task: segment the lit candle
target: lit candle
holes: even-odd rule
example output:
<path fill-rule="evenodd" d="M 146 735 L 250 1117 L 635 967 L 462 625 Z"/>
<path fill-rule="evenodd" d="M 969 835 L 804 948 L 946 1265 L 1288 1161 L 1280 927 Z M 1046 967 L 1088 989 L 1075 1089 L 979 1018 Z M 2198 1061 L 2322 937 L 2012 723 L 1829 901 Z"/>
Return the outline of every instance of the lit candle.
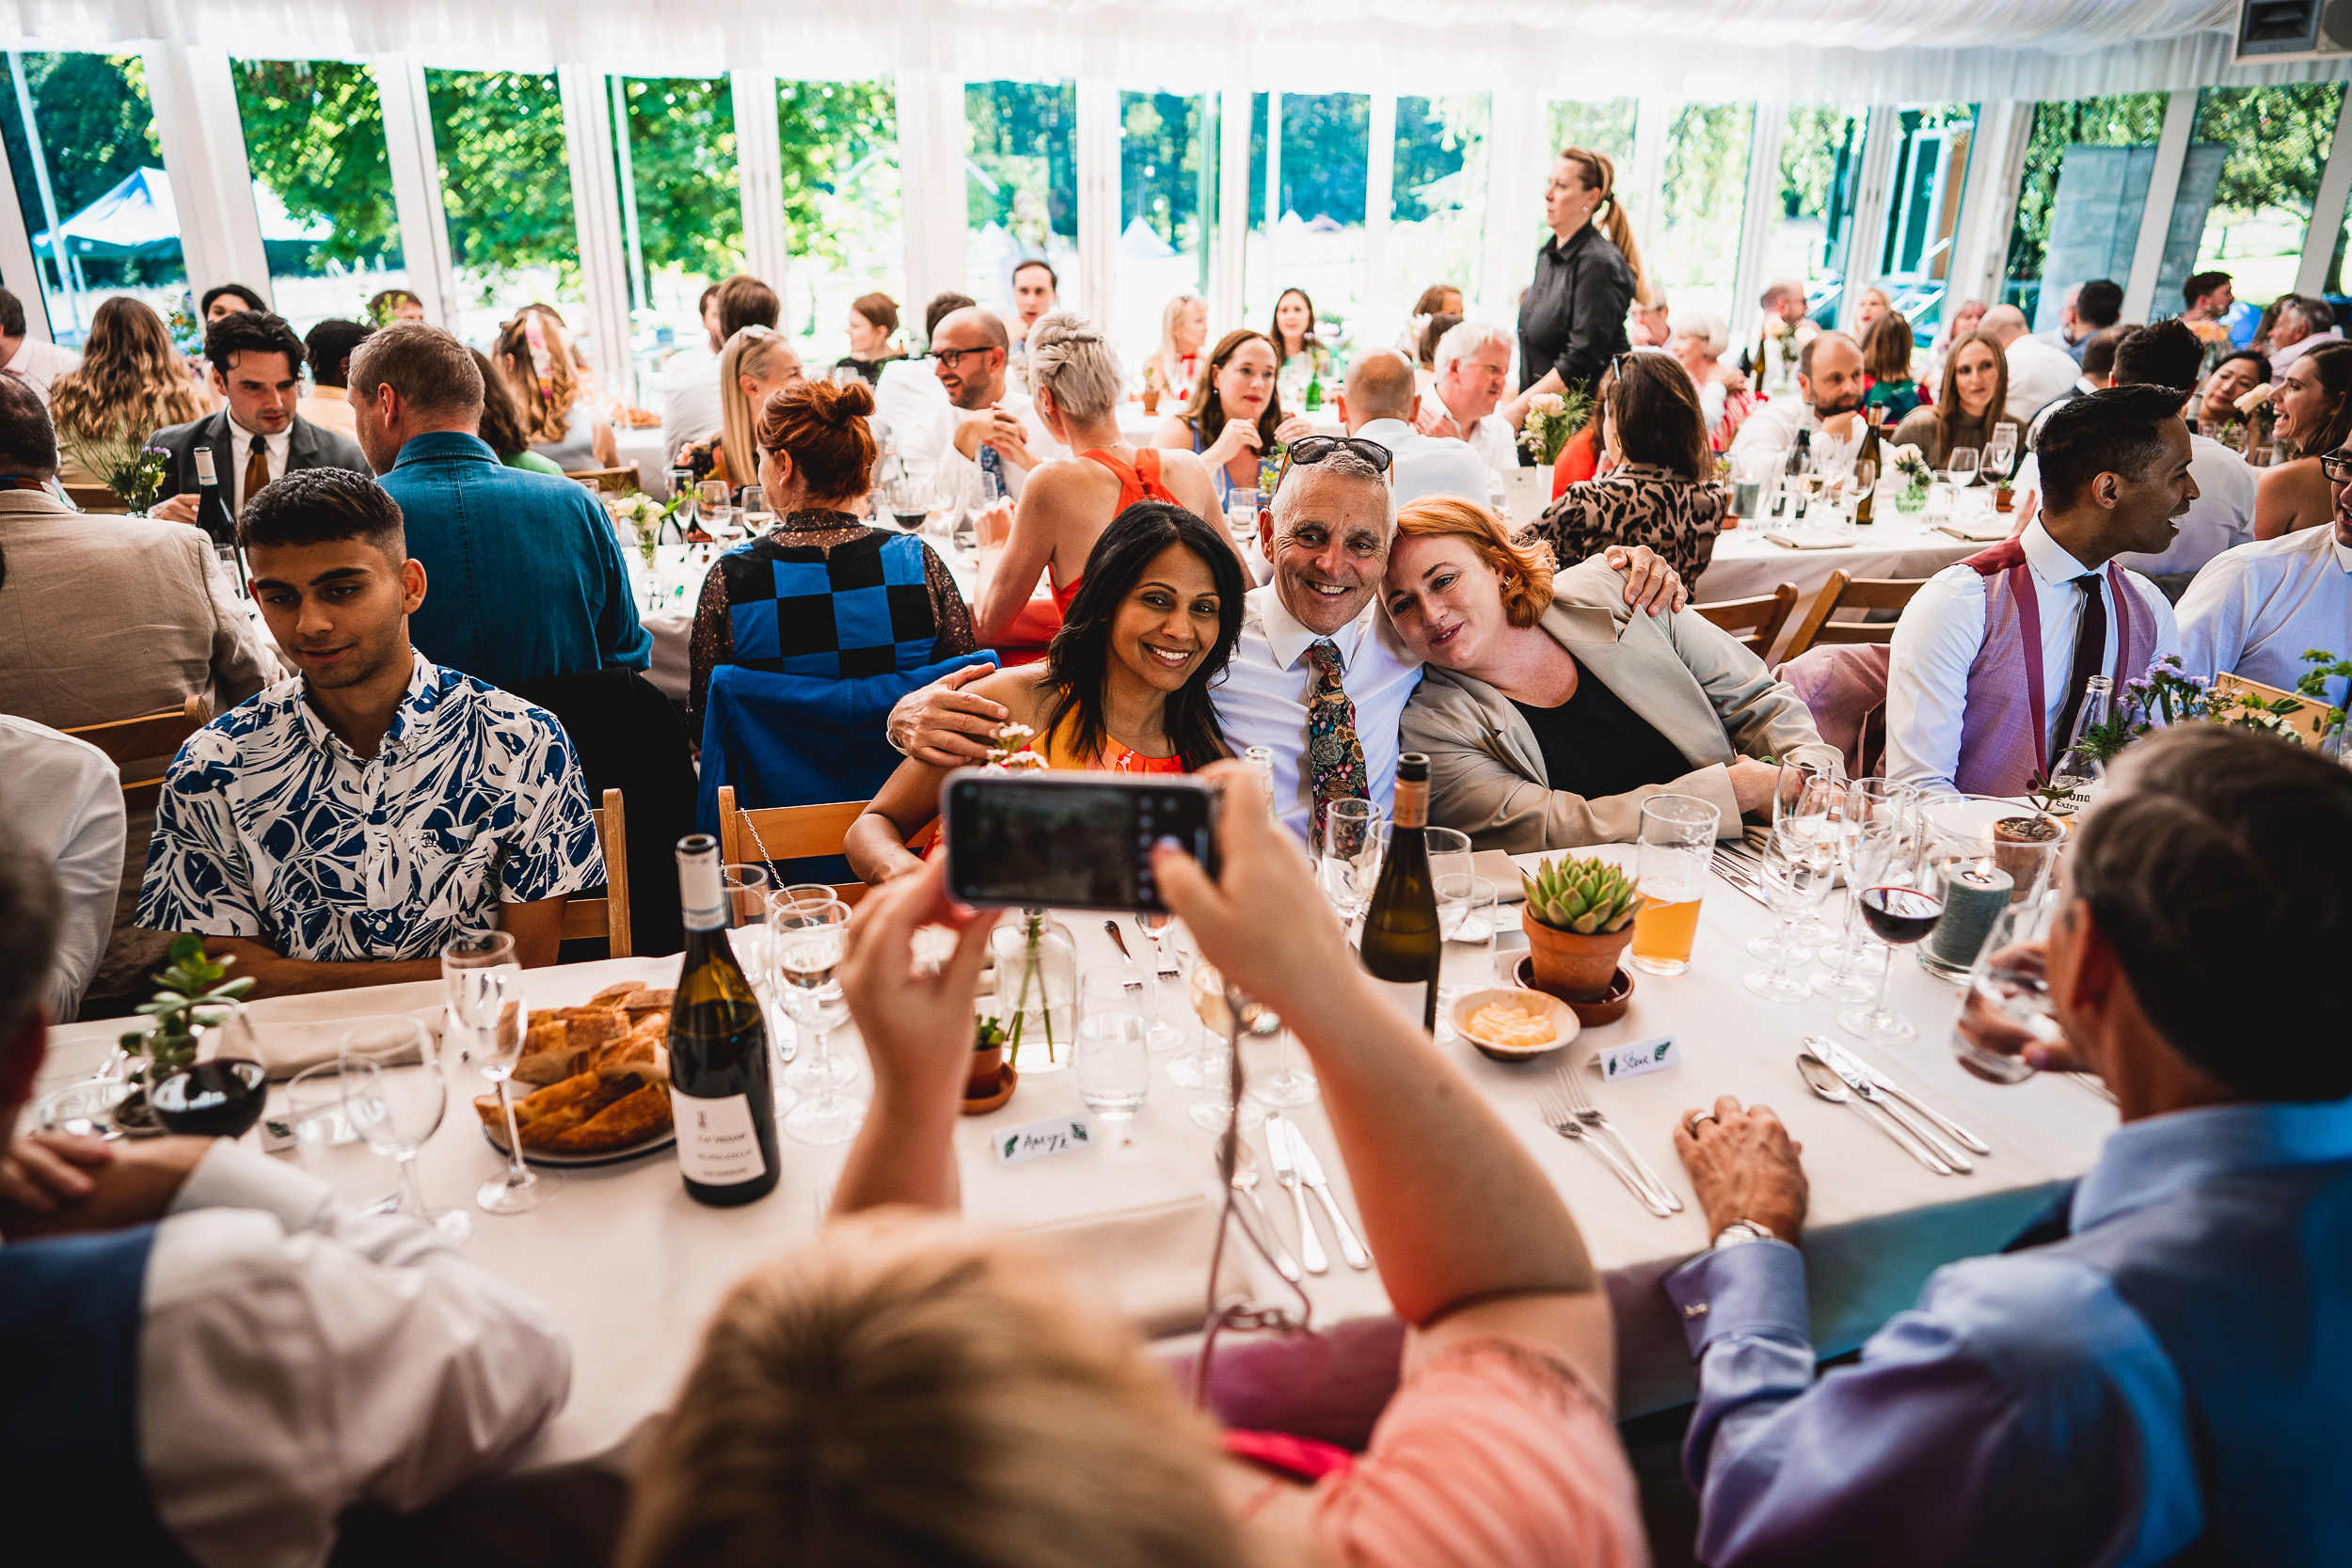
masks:
<path fill-rule="evenodd" d="M 1942 915 L 1928 942 L 1929 952 L 1942 972 L 1963 973 L 1973 965 L 1994 921 L 2010 905 L 2013 879 L 1988 857 L 1955 872 L 1947 879 Z"/>

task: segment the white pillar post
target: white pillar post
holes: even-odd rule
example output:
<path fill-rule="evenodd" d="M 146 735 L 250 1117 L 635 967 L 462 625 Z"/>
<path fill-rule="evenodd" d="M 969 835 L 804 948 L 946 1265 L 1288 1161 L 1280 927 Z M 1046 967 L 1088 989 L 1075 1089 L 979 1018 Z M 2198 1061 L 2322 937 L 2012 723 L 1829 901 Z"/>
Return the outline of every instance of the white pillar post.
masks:
<path fill-rule="evenodd" d="M 263 248 L 229 57 L 224 48 L 166 40 L 146 46 L 143 54 L 156 132 L 178 214 L 184 260 L 193 292 L 231 279 L 271 299 L 268 259 Z"/>
<path fill-rule="evenodd" d="M 1549 162 L 1535 162 L 1545 103 L 1526 88 L 1497 87 L 1490 100 L 1486 202 L 1483 226 L 1481 277 L 1473 281 L 1472 315 L 1510 326 L 1517 319 L 1517 295 L 1531 276 L 1533 245 L 1543 216 L 1536 176 Z"/>
<path fill-rule="evenodd" d="M 2000 100 L 1980 103 L 1965 166 L 1962 207 L 1947 277 L 1946 321 L 1960 302 L 1973 297 L 1997 303 L 2035 106 L 2029 102 Z"/>
<path fill-rule="evenodd" d="M 2316 297 L 2324 288 L 2327 269 L 2344 221 L 2347 201 L 2352 199 L 2352 88 L 2348 88 L 2339 116 L 2318 189 L 2297 272 L 2295 293 Z"/>
<path fill-rule="evenodd" d="M 428 91 L 422 65 L 412 55 L 382 53 L 372 61 L 385 128 L 388 159 L 408 285 L 424 306 L 428 321 L 453 332 L 457 328 L 459 307 Z"/>
<path fill-rule="evenodd" d="M 628 263 L 621 229 L 620 194 L 615 167 L 609 87 L 604 72 L 584 65 L 567 64 L 557 67 L 586 312 L 585 329 L 594 345 L 596 366 L 607 388 L 636 404 Z"/>
<path fill-rule="evenodd" d="M 2199 89 L 2186 87 L 2169 94 L 2166 111 L 2123 299 L 2122 320 L 2138 323 L 2147 319 L 2179 189 L 2185 156 L 2197 116 Z"/>
<path fill-rule="evenodd" d="M 1676 99 L 1645 96 L 1638 100 L 1634 152 L 1630 167 L 1619 170 L 1616 188 L 1646 266 L 1662 230 L 1661 214 L 1667 147 L 1674 121 L 1683 104 Z M 1651 293 L 1662 292 L 1661 280 L 1650 278 Z"/>
<path fill-rule="evenodd" d="M 1876 280 L 1889 214 L 1889 186 L 1894 155 L 1902 135 L 1899 113 L 1891 105 L 1876 105 L 1870 109 L 1836 318 L 1837 328 L 1850 332 L 1859 294 Z"/>
<path fill-rule="evenodd" d="M 897 74 L 902 212 L 908 292 L 915 317 L 939 292 L 962 292 L 966 288 L 964 157 L 967 133 L 963 108 L 963 85 L 960 77 L 926 70 L 907 70 Z"/>
<path fill-rule="evenodd" d="M 55 335 L 49 316 L 46 287 L 32 245 L 30 230 L 21 204 L 14 198 L 16 187 L 12 165 L 4 137 L 0 139 L 0 277 L 24 304 L 26 336 L 44 341 L 55 341 Z M 53 235 L 53 245 L 62 257 L 62 241 Z M 17 76 L 20 95 L 24 88 L 21 69 Z M 28 120 L 26 128 L 29 135 L 33 129 Z"/>
<path fill-rule="evenodd" d="M 1216 239 L 1216 261 L 1213 276 L 1210 343 L 1242 323 L 1246 308 L 1246 268 L 1247 234 L 1249 224 L 1248 196 L 1251 173 L 1250 151 L 1253 94 L 1246 85 L 1230 85 L 1220 91 L 1219 112 L 1220 170 L 1218 220 Z"/>
<path fill-rule="evenodd" d="M 1392 92 L 1373 93 L 1369 107 L 1363 262 L 1364 276 L 1359 294 L 1363 304 L 1362 317 L 1378 330 L 1401 317 L 1406 303 L 1393 297 L 1390 286 L 1387 246 L 1393 213 L 1394 161 L 1398 100 Z"/>
<path fill-rule="evenodd" d="M 1767 252 L 1775 225 L 1781 187 L 1778 162 L 1785 136 L 1788 105 L 1777 102 L 1759 102 L 1755 107 L 1740 245 L 1728 325 L 1732 344 L 1750 342 L 1760 329 L 1762 287 L 1767 283 Z"/>
<path fill-rule="evenodd" d="M 1081 77 L 1074 87 L 1077 126 L 1076 190 L 1078 243 L 1078 309 L 1105 332 L 1112 330 L 1116 316 L 1116 263 L 1121 205 L 1120 94 L 1116 84 L 1108 79 Z"/>
<path fill-rule="evenodd" d="M 771 71 L 736 70 L 729 72 L 731 101 L 737 135 L 739 188 L 744 238 L 744 270 L 767 283 L 788 301 L 791 247 L 784 212 L 777 79 Z M 788 325 L 793 315 L 787 304 L 782 319 Z"/>

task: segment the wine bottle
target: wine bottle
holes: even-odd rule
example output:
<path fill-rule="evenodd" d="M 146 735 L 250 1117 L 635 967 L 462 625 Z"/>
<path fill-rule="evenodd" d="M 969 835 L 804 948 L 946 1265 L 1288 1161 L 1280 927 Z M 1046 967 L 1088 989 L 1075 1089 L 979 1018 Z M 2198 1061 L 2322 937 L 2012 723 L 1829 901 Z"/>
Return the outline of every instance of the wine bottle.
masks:
<path fill-rule="evenodd" d="M 1424 752 L 1405 752 L 1398 761 L 1391 841 L 1377 886 L 1365 914 L 1359 952 L 1364 966 L 1402 1011 L 1434 1035 L 1442 941 L 1424 829 L 1427 819 L 1429 759 Z"/>
<path fill-rule="evenodd" d="M 718 841 L 706 833 L 681 838 L 677 847 L 686 950 L 670 1018 L 668 1047 L 678 1160 L 689 1196 L 718 1207 L 749 1203 L 775 1189 L 780 1174 L 770 1051 L 760 1003 L 732 953 L 728 931 L 730 902 L 722 883 Z"/>
<path fill-rule="evenodd" d="M 1881 446 L 1879 427 L 1866 419 L 1863 440 L 1857 450 L 1854 461 L 1857 474 L 1861 464 L 1867 461 L 1873 464 L 1873 475 L 1876 476 Z M 1874 484 L 1861 492 L 1855 503 L 1854 521 L 1857 526 L 1873 524 Z"/>

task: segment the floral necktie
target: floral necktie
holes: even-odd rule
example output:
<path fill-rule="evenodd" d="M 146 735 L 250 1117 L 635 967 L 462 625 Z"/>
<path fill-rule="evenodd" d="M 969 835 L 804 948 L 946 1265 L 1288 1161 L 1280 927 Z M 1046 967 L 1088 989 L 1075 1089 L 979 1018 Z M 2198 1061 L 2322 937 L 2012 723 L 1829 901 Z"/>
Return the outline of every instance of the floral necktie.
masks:
<path fill-rule="evenodd" d="M 1314 820 L 1320 823 L 1326 806 L 1332 800 L 1368 796 L 1367 768 L 1357 727 L 1354 705 L 1343 688 L 1343 666 L 1338 648 L 1327 639 L 1312 642 L 1307 653 L 1315 672 L 1307 698 L 1308 731 L 1307 769 L 1311 782 Z"/>

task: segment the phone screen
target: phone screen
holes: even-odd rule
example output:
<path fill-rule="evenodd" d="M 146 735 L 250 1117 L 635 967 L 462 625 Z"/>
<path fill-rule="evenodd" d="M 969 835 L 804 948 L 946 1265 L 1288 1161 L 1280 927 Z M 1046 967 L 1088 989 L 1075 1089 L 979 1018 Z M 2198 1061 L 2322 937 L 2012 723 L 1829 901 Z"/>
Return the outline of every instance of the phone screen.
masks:
<path fill-rule="evenodd" d="M 1128 779 L 1108 775 L 995 774 L 975 770 L 952 775 L 946 786 L 946 832 L 951 889 L 960 901 L 977 906 L 1052 907 L 1123 911 L 1162 909 L 1148 860 L 1152 846 L 1171 836 L 1215 873 L 1213 833 L 1216 791 L 1192 779 Z"/>

